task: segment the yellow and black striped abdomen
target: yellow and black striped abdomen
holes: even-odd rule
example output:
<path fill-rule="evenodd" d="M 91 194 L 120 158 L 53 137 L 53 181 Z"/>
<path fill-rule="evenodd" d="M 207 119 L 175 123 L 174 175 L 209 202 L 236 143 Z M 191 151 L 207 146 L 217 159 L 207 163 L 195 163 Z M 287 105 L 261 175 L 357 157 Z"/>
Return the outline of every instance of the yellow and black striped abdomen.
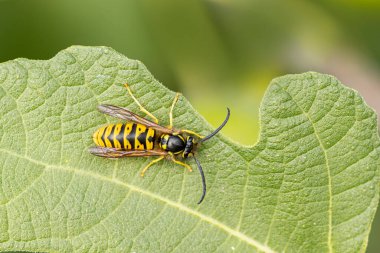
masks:
<path fill-rule="evenodd" d="M 111 147 L 121 149 L 126 149 L 130 150 L 134 149 L 143 150 L 150 150 L 154 148 L 155 134 L 155 130 L 144 125 L 136 123 L 127 123 L 123 124 L 119 123 L 117 124 L 112 124 L 99 128 L 93 135 L 93 139 L 96 145 L 102 147 Z"/>

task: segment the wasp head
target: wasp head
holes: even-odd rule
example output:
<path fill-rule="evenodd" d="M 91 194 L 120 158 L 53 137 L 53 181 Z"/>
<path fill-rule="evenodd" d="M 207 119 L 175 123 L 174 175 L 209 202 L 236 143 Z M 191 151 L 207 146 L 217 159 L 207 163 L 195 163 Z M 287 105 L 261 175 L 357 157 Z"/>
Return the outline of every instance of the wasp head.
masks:
<path fill-rule="evenodd" d="M 186 140 L 185 148 L 182 155 L 185 159 L 186 158 L 191 154 L 192 154 L 194 142 L 194 138 L 192 136 L 188 136 Z"/>

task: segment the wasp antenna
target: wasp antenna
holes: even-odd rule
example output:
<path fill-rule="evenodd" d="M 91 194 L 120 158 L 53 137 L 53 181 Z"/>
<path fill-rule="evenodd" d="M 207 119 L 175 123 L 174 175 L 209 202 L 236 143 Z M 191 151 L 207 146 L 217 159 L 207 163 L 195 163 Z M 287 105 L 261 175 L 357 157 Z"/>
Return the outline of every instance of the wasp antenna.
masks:
<path fill-rule="evenodd" d="M 202 195 L 200 199 L 197 204 L 200 204 L 203 200 L 206 194 L 206 182 L 203 170 L 201 166 L 199 161 L 198 160 L 194 155 L 193 157 L 196 162 L 202 179 L 202 183 L 203 189 Z"/>
<path fill-rule="evenodd" d="M 215 135 L 225 126 L 229 119 L 230 114 L 230 110 L 227 106 L 227 115 L 223 123 L 213 132 L 199 141 L 199 142 L 203 142 L 206 141 L 211 138 Z"/>

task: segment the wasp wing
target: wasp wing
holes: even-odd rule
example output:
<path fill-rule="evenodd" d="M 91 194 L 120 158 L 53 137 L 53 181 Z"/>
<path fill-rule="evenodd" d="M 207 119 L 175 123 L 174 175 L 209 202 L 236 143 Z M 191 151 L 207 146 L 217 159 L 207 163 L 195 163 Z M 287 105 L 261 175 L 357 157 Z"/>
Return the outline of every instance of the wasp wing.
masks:
<path fill-rule="evenodd" d="M 94 155 L 107 158 L 112 158 L 133 157 L 138 157 L 157 156 L 166 156 L 168 153 L 164 151 L 156 150 L 123 150 L 115 148 L 99 147 L 91 147 L 90 149 L 89 147 L 89 152 Z"/>
<path fill-rule="evenodd" d="M 174 131 L 174 129 L 170 129 L 159 125 L 151 121 L 141 117 L 136 114 L 131 112 L 127 109 L 112 105 L 107 105 L 103 104 L 98 106 L 98 110 L 103 113 L 109 115 L 113 117 L 119 118 L 127 121 L 131 121 L 137 123 L 145 125 L 145 126 L 153 128 L 163 133 L 172 134 Z"/>

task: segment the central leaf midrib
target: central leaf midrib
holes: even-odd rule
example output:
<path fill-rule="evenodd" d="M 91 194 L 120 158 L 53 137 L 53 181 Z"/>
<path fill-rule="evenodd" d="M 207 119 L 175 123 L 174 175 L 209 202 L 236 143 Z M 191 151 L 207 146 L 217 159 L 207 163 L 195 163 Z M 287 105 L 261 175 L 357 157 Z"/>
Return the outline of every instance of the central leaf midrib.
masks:
<path fill-rule="evenodd" d="M 239 231 L 237 231 L 232 228 L 213 218 L 196 211 L 180 203 L 178 203 L 166 198 L 149 191 L 147 191 L 139 187 L 123 182 L 116 178 L 111 178 L 98 174 L 91 173 L 79 169 L 66 166 L 56 165 L 45 163 L 26 156 L 23 156 L 13 152 L 14 151 L 5 150 L 0 148 L 0 151 L 19 158 L 21 159 L 25 159 L 33 163 L 44 166 L 44 167 L 63 171 L 67 171 L 72 172 L 76 174 L 93 178 L 97 180 L 105 181 L 125 187 L 129 188 L 132 191 L 140 193 L 151 198 L 159 200 L 170 206 L 190 215 L 192 215 L 203 221 L 224 231 L 231 235 L 263 252 L 271 253 L 275 253 L 274 250 Z"/>

